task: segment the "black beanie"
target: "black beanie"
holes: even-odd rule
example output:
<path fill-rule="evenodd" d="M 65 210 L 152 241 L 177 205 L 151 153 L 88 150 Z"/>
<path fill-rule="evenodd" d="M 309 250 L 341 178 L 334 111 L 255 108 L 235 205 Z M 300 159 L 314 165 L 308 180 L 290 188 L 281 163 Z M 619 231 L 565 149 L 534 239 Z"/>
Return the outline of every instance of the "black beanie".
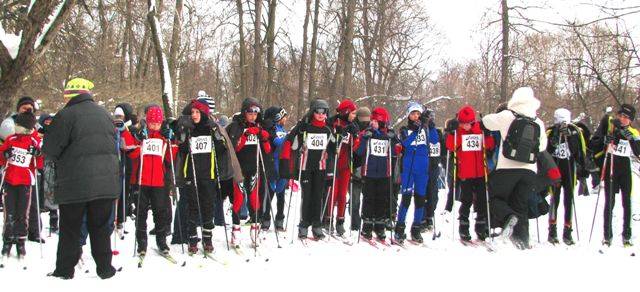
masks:
<path fill-rule="evenodd" d="M 628 104 L 622 104 L 620 109 L 618 110 L 618 114 L 621 114 L 626 116 L 633 121 L 634 119 L 635 121 L 636 110 L 632 105 Z"/>
<path fill-rule="evenodd" d="M 35 126 L 37 121 L 36 122 L 36 118 L 34 114 L 29 112 L 24 112 L 26 113 L 21 113 L 16 115 L 14 119 L 16 125 L 24 128 L 28 130 L 32 130 Z"/>
<path fill-rule="evenodd" d="M 16 108 L 16 111 L 18 111 L 21 106 L 26 104 L 30 104 L 34 109 L 35 111 L 35 100 L 31 97 L 27 96 L 23 96 L 18 100 Z"/>

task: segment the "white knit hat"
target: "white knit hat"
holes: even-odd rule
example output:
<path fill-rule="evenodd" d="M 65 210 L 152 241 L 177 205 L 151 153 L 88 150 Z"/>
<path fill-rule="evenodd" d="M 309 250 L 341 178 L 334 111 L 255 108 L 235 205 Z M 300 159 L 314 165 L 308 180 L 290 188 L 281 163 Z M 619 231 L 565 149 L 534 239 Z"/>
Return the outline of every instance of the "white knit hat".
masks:
<path fill-rule="evenodd" d="M 558 108 L 554 113 L 554 122 L 555 124 L 566 123 L 570 123 L 571 121 L 571 113 L 568 109 L 562 108 Z"/>
<path fill-rule="evenodd" d="M 422 114 L 424 111 L 424 107 L 420 104 L 414 101 L 410 101 L 407 108 L 407 114 L 408 116 L 411 112 L 416 111 L 420 112 Z"/>

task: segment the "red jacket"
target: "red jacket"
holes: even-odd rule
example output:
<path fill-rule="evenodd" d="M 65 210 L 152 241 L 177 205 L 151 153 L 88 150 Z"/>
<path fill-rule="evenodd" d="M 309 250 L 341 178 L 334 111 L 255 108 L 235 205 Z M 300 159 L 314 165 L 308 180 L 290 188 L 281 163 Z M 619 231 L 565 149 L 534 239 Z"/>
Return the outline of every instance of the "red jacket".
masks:
<path fill-rule="evenodd" d="M 24 185 L 28 186 L 32 185 L 33 173 L 34 175 L 36 167 L 34 164 L 34 158 L 37 164 L 38 157 L 33 157 L 31 153 L 29 153 L 29 148 L 33 147 L 38 150 L 41 148 L 41 140 L 37 135 L 27 134 L 15 134 L 10 136 L 6 139 L 5 143 L 0 146 L 0 162 L 2 165 L 6 165 L 5 181 L 12 186 Z M 7 151 L 13 151 L 9 159 L 5 159 L 4 153 Z"/>
<path fill-rule="evenodd" d="M 137 184 L 138 184 L 138 173 L 140 166 L 141 149 L 144 148 L 142 144 L 146 142 L 146 153 L 142 156 L 143 162 L 142 167 L 141 186 L 158 187 L 165 187 L 165 163 L 171 163 L 171 158 L 175 158 L 177 151 L 177 147 L 169 143 L 159 132 L 149 131 L 148 138 L 142 141 L 135 140 L 135 145 L 139 146 L 128 154 L 132 161 L 132 171 L 131 182 Z"/>
<path fill-rule="evenodd" d="M 346 135 L 350 135 L 346 137 L 340 137 L 344 142 L 340 147 L 340 151 L 338 155 L 338 159 L 337 166 L 338 170 L 349 170 L 350 167 L 349 162 L 351 158 L 349 153 L 351 149 L 354 153 L 358 149 L 360 140 L 360 136 L 350 137 L 352 135 L 348 134 Z M 347 126 L 347 123 L 340 119 L 336 117 L 332 125 L 335 133 L 341 133 L 343 128 Z"/>
<path fill-rule="evenodd" d="M 455 144 L 456 158 L 456 167 L 457 177 L 461 179 L 468 179 L 485 177 L 486 164 L 484 160 L 484 151 L 494 149 L 495 145 L 494 139 L 491 135 L 483 136 L 483 132 L 480 127 L 479 123 L 475 122 L 469 131 L 465 131 L 460 125 L 457 130 L 457 140 Z M 447 134 L 446 141 L 446 148 L 450 151 L 454 151 L 454 134 Z"/>

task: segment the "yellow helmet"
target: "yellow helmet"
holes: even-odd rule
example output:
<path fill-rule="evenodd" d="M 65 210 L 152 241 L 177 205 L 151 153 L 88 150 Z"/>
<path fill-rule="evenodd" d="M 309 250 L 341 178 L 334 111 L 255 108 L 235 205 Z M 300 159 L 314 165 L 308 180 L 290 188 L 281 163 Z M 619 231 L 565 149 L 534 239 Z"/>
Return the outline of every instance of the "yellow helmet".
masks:
<path fill-rule="evenodd" d="M 75 78 L 69 81 L 68 81 L 65 87 L 64 92 L 64 97 L 69 99 L 84 93 L 89 93 L 94 87 L 94 83 L 86 79 L 80 78 Z"/>

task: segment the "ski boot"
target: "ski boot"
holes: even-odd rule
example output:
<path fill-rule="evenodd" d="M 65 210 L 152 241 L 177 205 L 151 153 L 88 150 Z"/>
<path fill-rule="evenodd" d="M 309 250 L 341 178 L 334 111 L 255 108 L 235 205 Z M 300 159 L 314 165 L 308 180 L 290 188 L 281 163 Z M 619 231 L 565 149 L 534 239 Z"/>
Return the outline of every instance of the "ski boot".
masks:
<path fill-rule="evenodd" d="M 405 224 L 399 223 L 395 226 L 394 239 L 398 244 L 403 244 L 406 238 L 405 229 Z"/>
<path fill-rule="evenodd" d="M 252 247 L 256 247 L 260 245 L 260 240 L 259 233 L 260 227 L 258 223 L 252 223 L 250 229 L 250 237 L 251 239 Z"/>
<path fill-rule="evenodd" d="M 154 235 L 155 237 L 156 233 L 156 228 L 155 227 L 149 231 L 149 235 Z"/>
<path fill-rule="evenodd" d="M 559 241 L 557 235 L 557 229 L 555 224 L 550 224 L 549 227 L 548 236 L 548 240 L 551 244 L 555 245 L 559 243 Z"/>
<path fill-rule="evenodd" d="M 392 219 L 386 219 L 385 222 L 385 228 L 388 232 L 389 231 L 393 230 L 394 226 L 394 222 L 395 223 Z M 394 217 L 395 219 L 395 214 Z"/>
<path fill-rule="evenodd" d="M 467 242 L 471 241 L 472 238 L 471 238 L 469 230 L 469 223 L 470 222 L 461 220 L 459 224 L 459 235 L 461 240 Z"/>
<path fill-rule="evenodd" d="M 415 242 L 419 243 L 423 243 L 424 241 L 420 231 L 420 226 L 416 224 L 412 225 L 412 226 L 410 231 L 412 240 Z"/>
<path fill-rule="evenodd" d="M 202 236 L 204 252 L 207 253 L 209 253 L 213 252 L 214 248 L 212 242 L 212 229 L 204 229 L 203 227 L 202 232 Z"/>
<path fill-rule="evenodd" d="M 368 240 L 370 240 L 372 239 L 372 235 L 373 227 L 374 227 L 373 222 L 368 220 L 364 220 L 361 233 L 362 237 Z"/>
<path fill-rule="evenodd" d="M 502 231 L 500 235 L 500 238 L 505 242 L 510 239 L 513 233 L 515 225 L 518 223 L 518 219 L 516 215 L 510 215 L 505 222 Z"/>
<path fill-rule="evenodd" d="M 276 219 L 275 222 L 275 226 L 276 230 L 280 232 L 285 231 L 284 226 L 284 220 L 282 219 Z"/>
<path fill-rule="evenodd" d="M 266 219 L 262 221 L 261 226 L 261 230 L 266 232 L 267 231 L 270 229 L 271 225 L 271 221 L 270 219 Z"/>
<path fill-rule="evenodd" d="M 17 253 L 18 257 L 24 257 L 26 254 L 25 242 L 25 238 L 19 238 L 16 244 Z"/>
<path fill-rule="evenodd" d="M 57 213 L 54 213 L 50 212 L 50 227 L 50 231 L 53 233 L 57 233 L 59 230 L 59 226 L 58 222 Z M 56 217 L 53 216 L 55 215 L 51 215 L 52 214 L 56 214 Z"/>
<path fill-rule="evenodd" d="M 322 221 L 322 229 L 326 230 L 327 233 L 331 231 L 329 230 L 333 230 L 331 224 L 330 218 L 328 217 L 324 217 Z"/>
<path fill-rule="evenodd" d="M 633 241 L 632 243 L 631 238 L 623 238 L 623 245 L 625 248 L 629 247 L 633 247 Z"/>
<path fill-rule="evenodd" d="M 602 240 L 602 245 L 606 247 L 610 247 L 611 245 L 611 240 L 610 238 L 606 238 Z"/>
<path fill-rule="evenodd" d="M 12 248 L 13 243 L 14 242 L 8 239 L 4 241 L 1 253 L 2 256 L 9 256 L 11 248 Z"/>
<path fill-rule="evenodd" d="M 231 245 L 235 247 L 241 246 L 240 245 L 240 234 L 241 230 L 240 225 L 234 225 L 232 226 L 231 239 Z"/>
<path fill-rule="evenodd" d="M 344 227 L 344 218 L 338 218 L 336 221 L 335 229 L 337 236 L 342 237 L 345 233 L 346 231 Z"/>
<path fill-rule="evenodd" d="M 434 229 L 434 225 L 433 218 L 428 218 L 422 223 L 421 228 L 422 228 L 421 232 L 432 232 Z"/>
<path fill-rule="evenodd" d="M 298 228 L 298 238 L 301 239 L 306 239 L 308 236 L 308 227 L 304 227 L 300 226 Z"/>
<path fill-rule="evenodd" d="M 34 242 L 45 243 L 45 240 L 38 234 L 29 234 L 27 239 L 30 241 Z"/>
<path fill-rule="evenodd" d="M 146 252 L 148 243 L 147 240 L 146 231 L 138 231 L 136 232 L 137 250 L 138 254 L 140 254 L 142 252 Z"/>
<path fill-rule="evenodd" d="M 377 221 L 374 226 L 374 232 L 378 240 L 383 241 L 386 239 L 386 234 L 385 221 Z"/>
<path fill-rule="evenodd" d="M 321 240 L 325 238 L 324 231 L 323 233 L 323 228 L 320 226 L 316 227 L 312 227 L 312 233 L 315 239 L 317 240 Z"/>
<path fill-rule="evenodd" d="M 191 236 L 189 239 L 188 248 L 188 253 L 190 256 L 195 254 L 198 252 L 198 248 L 197 243 L 198 245 L 198 238 L 196 234 L 195 236 Z"/>
<path fill-rule="evenodd" d="M 164 235 L 157 234 L 156 237 L 156 242 L 159 252 L 166 255 L 169 253 L 170 249 L 166 241 L 166 236 Z"/>
<path fill-rule="evenodd" d="M 574 245 L 575 243 L 572 237 L 572 229 L 569 227 L 565 227 L 563 231 L 563 242 L 567 245 Z"/>
<path fill-rule="evenodd" d="M 474 227 L 478 240 L 483 241 L 485 241 L 489 236 L 489 229 L 488 229 L 486 224 L 484 223 L 479 223 L 477 221 Z"/>

